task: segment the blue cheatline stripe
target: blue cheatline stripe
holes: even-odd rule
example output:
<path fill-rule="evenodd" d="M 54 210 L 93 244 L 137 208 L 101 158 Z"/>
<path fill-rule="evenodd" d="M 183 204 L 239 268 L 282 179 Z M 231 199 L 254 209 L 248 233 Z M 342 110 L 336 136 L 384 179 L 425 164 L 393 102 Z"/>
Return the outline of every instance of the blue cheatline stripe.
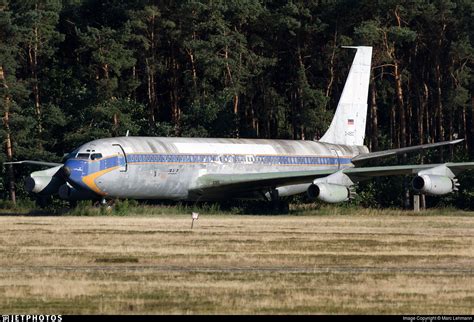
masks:
<path fill-rule="evenodd" d="M 127 159 L 128 163 L 214 163 L 218 162 L 222 163 L 245 164 L 285 165 L 330 165 L 347 164 L 351 163 L 351 158 L 340 158 L 325 156 L 326 157 L 308 156 L 286 156 L 260 155 L 252 156 L 223 154 L 225 155 L 217 155 L 165 154 L 128 154 Z M 121 165 L 125 160 L 120 160 Z"/>
<path fill-rule="evenodd" d="M 126 156 L 128 164 L 139 163 L 197 163 L 201 164 L 214 163 L 218 162 L 224 164 L 251 164 L 274 165 L 304 165 L 309 166 L 324 165 L 328 166 L 347 165 L 351 163 L 351 158 L 339 158 L 327 156 L 296 156 L 262 155 L 215 155 L 167 154 L 130 154 Z M 114 156 L 95 161 L 75 160 L 71 160 L 73 163 L 81 166 L 81 174 L 75 175 L 85 175 L 117 166 L 125 165 L 125 158 L 122 156 Z"/>

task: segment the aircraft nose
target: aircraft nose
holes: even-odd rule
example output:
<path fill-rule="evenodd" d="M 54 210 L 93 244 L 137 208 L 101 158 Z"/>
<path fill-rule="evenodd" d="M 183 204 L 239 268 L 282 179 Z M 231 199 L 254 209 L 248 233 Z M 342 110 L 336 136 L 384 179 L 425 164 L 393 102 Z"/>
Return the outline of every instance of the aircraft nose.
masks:
<path fill-rule="evenodd" d="M 66 178 L 70 177 L 71 173 L 71 171 L 70 167 L 66 166 L 63 166 L 62 169 L 62 173 Z"/>
<path fill-rule="evenodd" d="M 66 161 L 61 170 L 61 173 L 65 180 L 75 187 L 83 187 L 82 177 L 87 173 L 87 164 L 84 163 L 83 160 L 77 160 L 71 159 Z"/>

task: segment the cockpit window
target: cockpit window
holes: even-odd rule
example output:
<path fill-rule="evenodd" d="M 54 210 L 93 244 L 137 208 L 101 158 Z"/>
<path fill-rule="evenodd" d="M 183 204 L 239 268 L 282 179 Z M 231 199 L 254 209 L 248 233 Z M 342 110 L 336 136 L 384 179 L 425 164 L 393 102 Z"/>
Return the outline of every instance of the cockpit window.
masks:
<path fill-rule="evenodd" d="M 78 159 L 89 159 L 90 154 L 88 153 L 78 153 L 76 157 Z"/>
<path fill-rule="evenodd" d="M 91 154 L 91 160 L 95 160 L 100 159 L 102 158 L 102 154 L 100 153 L 95 153 Z"/>

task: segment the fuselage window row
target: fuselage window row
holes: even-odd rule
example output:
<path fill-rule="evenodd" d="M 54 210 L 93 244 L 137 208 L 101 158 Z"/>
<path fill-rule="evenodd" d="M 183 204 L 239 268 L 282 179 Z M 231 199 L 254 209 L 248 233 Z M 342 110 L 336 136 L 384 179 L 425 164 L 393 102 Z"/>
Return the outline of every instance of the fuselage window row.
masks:
<path fill-rule="evenodd" d="M 347 159 L 323 157 L 306 157 L 284 156 L 254 156 L 250 157 L 243 155 L 164 155 L 142 154 L 132 154 L 128 156 L 128 163 L 229 163 L 252 164 L 266 164 L 270 165 L 274 164 L 279 165 L 335 165 L 342 163 L 351 162 Z M 124 162 L 126 158 L 121 157 L 122 162 Z"/>

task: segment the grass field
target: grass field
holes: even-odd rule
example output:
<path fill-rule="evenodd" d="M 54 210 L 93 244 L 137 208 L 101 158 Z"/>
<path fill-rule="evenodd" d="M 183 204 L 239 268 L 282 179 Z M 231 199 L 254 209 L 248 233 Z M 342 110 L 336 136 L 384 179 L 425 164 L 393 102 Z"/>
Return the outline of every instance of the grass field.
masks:
<path fill-rule="evenodd" d="M 202 214 L 191 231 L 191 215 L 62 217 L 56 216 L 0 216 L 0 310 L 2 314 L 161 314 L 308 314 L 474 314 L 474 213 L 463 212 L 449 215 L 396 213 L 388 211 L 363 211 L 359 213 L 273 216 L 209 215 Z"/>

